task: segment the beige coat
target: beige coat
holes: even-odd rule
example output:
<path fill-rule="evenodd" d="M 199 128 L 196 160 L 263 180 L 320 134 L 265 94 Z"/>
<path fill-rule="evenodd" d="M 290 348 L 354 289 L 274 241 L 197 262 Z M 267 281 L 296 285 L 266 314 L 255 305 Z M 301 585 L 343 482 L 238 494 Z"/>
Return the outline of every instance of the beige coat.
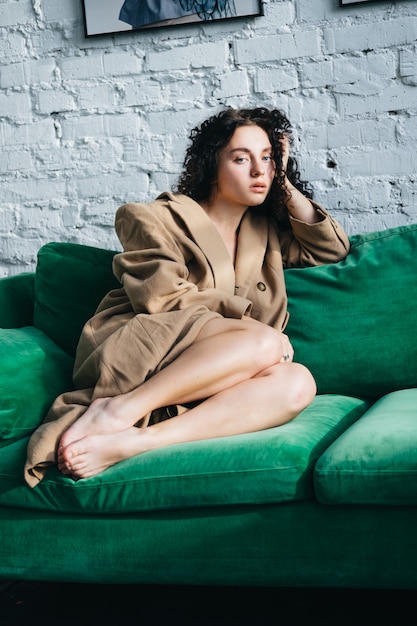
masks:
<path fill-rule="evenodd" d="M 78 347 L 74 371 L 75 391 L 61 395 L 53 405 L 44 423 L 31 437 L 25 474 L 29 484 L 35 485 L 42 478 L 46 467 L 55 461 L 55 447 L 63 431 L 82 414 L 94 398 L 111 396 L 126 392 L 139 385 L 149 376 L 173 360 L 193 341 L 204 324 L 215 316 L 238 318 L 247 315 L 281 330 L 285 328 L 288 316 L 283 268 L 309 266 L 335 262 L 345 257 L 349 249 L 348 239 L 342 228 L 319 206 L 315 205 L 323 218 L 320 222 L 310 225 L 291 218 L 291 230 L 281 233 L 254 209 L 248 210 L 240 224 L 235 267 L 216 228 L 200 205 L 185 196 L 166 193 L 150 204 L 128 204 L 121 207 L 116 214 L 116 231 L 125 251 L 115 256 L 113 270 L 122 287 L 109 293 L 100 304 L 96 314 L 84 327 Z"/>

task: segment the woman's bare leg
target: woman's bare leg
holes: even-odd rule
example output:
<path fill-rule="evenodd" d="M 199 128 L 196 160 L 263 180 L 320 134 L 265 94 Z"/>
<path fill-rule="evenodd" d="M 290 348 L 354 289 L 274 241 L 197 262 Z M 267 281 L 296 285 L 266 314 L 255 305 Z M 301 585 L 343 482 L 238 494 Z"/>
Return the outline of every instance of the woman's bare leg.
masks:
<path fill-rule="evenodd" d="M 64 434 L 60 442 L 59 453 L 71 443 L 83 437 L 93 434 L 107 434 L 121 431 L 134 425 L 148 413 L 158 408 L 175 404 L 182 404 L 206 398 L 244 380 L 251 378 L 280 359 L 283 353 L 283 335 L 270 327 L 252 320 L 238 320 L 217 318 L 212 320 L 205 325 L 194 343 L 173 362 L 131 392 L 114 397 L 95 400 L 86 411 Z"/>
<path fill-rule="evenodd" d="M 292 419 L 311 403 L 316 393 L 315 383 L 310 373 L 304 366 L 294 363 L 278 363 L 249 379 L 236 384 L 210 397 L 185 413 L 143 429 L 132 427 L 117 433 L 88 436 L 68 446 L 59 467 L 63 473 L 78 478 L 86 478 L 97 474 L 114 464 L 132 456 L 151 450 L 175 444 L 252 432 L 280 425 Z"/>

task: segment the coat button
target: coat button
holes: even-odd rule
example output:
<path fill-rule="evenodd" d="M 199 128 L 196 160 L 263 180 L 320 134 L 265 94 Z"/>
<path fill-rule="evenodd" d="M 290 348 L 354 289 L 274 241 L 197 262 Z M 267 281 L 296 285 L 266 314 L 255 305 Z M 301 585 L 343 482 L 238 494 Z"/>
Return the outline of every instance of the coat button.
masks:
<path fill-rule="evenodd" d="M 258 282 L 257 285 L 258 290 L 261 291 L 265 291 L 266 289 L 266 285 L 262 282 Z"/>

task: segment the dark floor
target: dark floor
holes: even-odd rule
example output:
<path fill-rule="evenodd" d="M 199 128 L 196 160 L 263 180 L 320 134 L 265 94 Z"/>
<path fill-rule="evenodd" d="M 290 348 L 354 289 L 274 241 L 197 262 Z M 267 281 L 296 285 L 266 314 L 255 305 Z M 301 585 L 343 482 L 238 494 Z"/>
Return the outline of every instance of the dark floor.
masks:
<path fill-rule="evenodd" d="M 5 626 L 105 626 L 153 625 L 182 626 L 196 625 L 200 626 L 246 625 L 261 626 L 265 624 L 283 626 L 306 625 L 335 626 L 417 626 L 417 591 L 341 590 L 308 589 L 234 588 L 132 586 L 43 583 L 0 582 L 0 625 Z"/>

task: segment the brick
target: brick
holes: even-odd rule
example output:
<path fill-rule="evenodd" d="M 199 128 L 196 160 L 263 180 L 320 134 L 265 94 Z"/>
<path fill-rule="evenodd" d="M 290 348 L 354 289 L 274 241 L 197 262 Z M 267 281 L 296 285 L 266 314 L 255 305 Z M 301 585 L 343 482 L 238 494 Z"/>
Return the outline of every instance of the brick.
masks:
<path fill-rule="evenodd" d="M 163 94 L 164 100 L 174 103 L 176 108 L 179 109 L 189 108 L 199 102 L 204 102 L 204 92 L 202 84 L 199 82 L 187 80 L 180 80 L 180 79 L 163 87 Z"/>
<path fill-rule="evenodd" d="M 249 85 L 247 72 L 242 70 L 241 71 L 231 72 L 227 72 L 220 77 L 220 84 L 218 89 L 216 89 L 214 93 L 215 97 L 220 97 L 227 98 L 233 96 L 241 96 L 249 93 Z"/>
<path fill-rule="evenodd" d="M 210 43 L 195 45 L 179 46 L 160 52 L 152 52 L 147 55 L 147 62 L 148 66 L 151 71 L 164 71 L 191 68 L 206 68 L 215 67 L 224 63 L 226 58 L 226 46 L 212 43 Z"/>
<path fill-rule="evenodd" d="M 37 121 L 30 124 L 22 124 L 16 125 L 11 123 L 7 124 L 4 124 L 4 144 L 9 146 L 51 143 L 56 142 L 56 135 L 53 120 L 49 119 L 45 120 Z"/>
<path fill-rule="evenodd" d="M 140 129 L 140 120 L 139 115 L 133 113 L 125 113 L 127 114 L 109 115 L 105 118 L 107 133 L 108 136 L 115 137 L 137 137 Z"/>
<path fill-rule="evenodd" d="M 103 77 L 105 74 L 103 59 L 102 55 L 92 55 L 87 57 L 83 56 L 72 58 L 62 59 L 59 64 L 63 80 L 76 80 L 95 79 L 98 77 Z"/>
<path fill-rule="evenodd" d="M 117 99 L 115 91 L 113 86 L 106 84 L 99 84 L 92 88 L 91 85 L 78 89 L 78 105 L 80 109 L 94 109 L 105 110 L 107 109 L 114 110 Z"/>
<path fill-rule="evenodd" d="M 127 106 L 148 105 L 159 104 L 163 98 L 162 97 L 162 86 L 157 82 L 152 79 L 144 79 L 140 78 L 136 83 L 136 81 L 132 84 L 126 84 L 124 87 L 124 101 Z"/>
<path fill-rule="evenodd" d="M 55 0 L 42 0 L 42 7 L 46 20 L 50 21 L 53 20 L 59 21 L 71 19 L 80 19 L 80 8 L 71 0 L 59 0 L 59 3 Z"/>
<path fill-rule="evenodd" d="M 415 41 L 417 29 L 417 17 L 411 17 L 398 19 L 374 21 L 360 24 L 349 24 L 340 28 L 330 28 L 325 30 L 324 36 L 328 51 L 332 53 L 337 53 L 349 51 L 374 50 L 378 48 L 383 49 L 395 46 L 409 44 Z"/>
<path fill-rule="evenodd" d="M 38 92 L 38 107 L 40 112 L 50 114 L 59 112 L 72 111 L 76 110 L 76 103 L 73 95 L 61 89 L 49 89 Z"/>
<path fill-rule="evenodd" d="M 10 234 L 16 230 L 17 219 L 16 212 L 10 211 L 9 209 L 1 208 L 0 211 L 0 232 L 2 235 L 6 234 Z"/>
<path fill-rule="evenodd" d="M 386 175 L 394 177 L 411 175 L 415 175 L 415 166 L 413 160 L 413 150 L 403 150 L 399 148 L 394 148 L 389 150 L 366 151 L 351 153 L 345 153 L 339 152 L 336 157 L 338 169 L 347 177 L 352 176 L 381 176 Z"/>
<path fill-rule="evenodd" d="M 151 178 L 150 191 L 154 193 L 152 197 L 155 197 L 163 191 L 167 191 L 171 190 L 176 183 L 178 177 L 171 174 L 171 175 L 165 172 L 161 172 L 157 171 L 152 173 Z M 141 201 L 146 201 L 151 199 L 151 195 L 147 198 Z"/>
<path fill-rule="evenodd" d="M 256 78 L 256 84 L 255 88 L 258 93 L 268 93 L 276 91 L 283 92 L 281 91 L 295 90 L 298 86 L 298 74 L 296 68 L 292 67 L 276 67 L 272 68 L 261 68 L 257 71 Z"/>
<path fill-rule="evenodd" d="M 61 131 L 63 140 L 68 141 L 73 141 L 87 137 L 94 137 L 99 138 L 107 136 L 107 121 L 106 117 L 94 114 L 86 116 L 83 116 L 75 118 L 63 119 L 61 121 Z"/>
<path fill-rule="evenodd" d="M 414 183 L 414 185 L 407 187 L 403 186 L 401 190 L 401 200 L 404 211 L 413 218 L 414 221 L 417 220 L 417 184 Z"/>
<path fill-rule="evenodd" d="M 245 39 L 237 40 L 234 45 L 236 59 L 239 64 L 245 64 L 249 63 L 254 64 L 269 61 L 302 57 L 316 55 L 320 52 L 319 36 L 316 31 L 309 31 L 305 32 L 299 31 L 292 34 L 286 34 L 264 37 L 259 37 L 255 39 Z"/>
<path fill-rule="evenodd" d="M 58 146 L 54 147 L 49 146 L 45 147 L 42 146 L 33 151 L 35 157 L 38 165 L 38 169 L 44 174 L 49 172 L 53 173 L 57 171 L 63 172 L 69 170 L 80 167 L 79 158 L 79 154 L 70 148 Z"/>
<path fill-rule="evenodd" d="M 25 50 L 25 39 L 21 33 L 11 32 L 7 36 L 0 37 L 0 57 L 2 64 L 14 62 L 21 62 L 26 55 Z"/>
<path fill-rule="evenodd" d="M 100 196 L 103 197 L 118 197 L 120 203 L 125 201 L 124 199 L 130 194 L 136 194 L 140 191 L 145 191 L 148 186 L 148 176 L 142 172 L 136 172 L 126 176 L 115 176 L 115 174 L 98 176 L 94 178 L 78 179 L 75 185 L 77 194 L 79 198 L 92 198 Z"/>
<path fill-rule="evenodd" d="M 32 3 L 27 0 L 21 0 L 12 2 L 8 1 L 0 5 L 0 21 L 1 27 L 24 25 L 33 20 L 33 14 Z"/>
<path fill-rule="evenodd" d="M 396 121 L 391 118 L 385 118 L 382 120 L 358 120 L 329 125 L 327 127 L 328 140 L 327 144 L 329 148 L 335 148 L 343 146 L 351 146 L 374 145 L 392 143 L 396 142 Z"/>
<path fill-rule="evenodd" d="M 417 142 L 417 116 L 413 116 L 402 121 L 402 132 L 405 137 L 412 141 Z"/>
<path fill-rule="evenodd" d="M 56 211 L 49 211 L 42 207 L 25 207 L 21 214 L 20 221 L 20 227 L 26 231 L 30 228 L 35 230 L 47 228 L 60 228 L 62 225 L 60 214 Z"/>
<path fill-rule="evenodd" d="M 357 83 L 361 84 L 365 81 L 379 81 L 386 78 L 394 78 L 396 73 L 396 68 L 394 55 L 378 53 L 360 56 L 342 57 L 319 62 L 309 62 L 304 64 L 302 69 L 303 79 L 303 86 L 308 87 L 322 87 L 330 85 L 350 84 Z"/>
<path fill-rule="evenodd" d="M 147 118 L 150 133 L 155 135 L 168 134 L 180 134 L 188 137 L 191 128 L 200 123 L 204 120 L 206 116 L 204 111 L 198 110 L 187 110 L 178 112 L 174 111 L 150 112 Z"/>
<path fill-rule="evenodd" d="M 400 75 L 404 77 L 415 75 L 417 75 L 417 49 L 411 50 L 400 50 Z"/>
<path fill-rule="evenodd" d="M 332 100 L 327 92 L 318 92 L 320 93 L 315 93 L 303 100 L 302 108 L 303 124 L 313 121 L 319 124 L 323 119 L 327 119 L 331 116 L 333 104 Z"/>
<path fill-rule="evenodd" d="M 26 121 L 31 119 L 32 115 L 32 107 L 30 97 L 28 93 L 12 92 L 8 94 L 0 94 L 0 117 L 8 118 L 13 120 Z"/>
<path fill-rule="evenodd" d="M 25 62 L 23 67 L 26 83 L 32 85 L 37 85 L 41 83 L 53 83 L 55 76 L 55 62 L 51 59 L 43 59 L 39 60 L 32 60 Z"/>
<path fill-rule="evenodd" d="M 330 189 L 323 189 L 316 193 L 316 199 L 329 209 L 336 217 L 336 211 L 362 212 L 364 209 L 369 210 L 386 206 L 390 199 L 391 185 L 387 182 L 382 182 L 375 186 L 371 186 L 361 178 L 359 181 L 355 182 L 354 189 L 342 181 L 341 186 Z"/>
<path fill-rule="evenodd" d="M 31 170 L 33 166 L 32 160 L 30 155 L 27 150 L 2 150 L 0 165 L 0 173 L 13 172 L 19 171 L 26 172 Z"/>
<path fill-rule="evenodd" d="M 32 205 L 47 198 L 60 198 L 65 197 L 66 189 L 66 184 L 63 180 L 51 179 L 44 179 L 38 180 L 33 176 L 25 180 L 24 186 L 20 180 L 13 179 L 4 185 L 3 191 L 10 199 L 13 203 L 24 203 L 28 200 Z"/>
<path fill-rule="evenodd" d="M 378 84 L 362 84 L 360 89 L 357 88 L 354 93 L 337 94 L 338 110 L 342 116 L 373 114 L 377 114 L 382 112 L 402 110 L 415 109 L 416 98 L 417 94 L 416 89 L 412 86 L 396 83 L 388 84 L 384 83 Z"/>
<path fill-rule="evenodd" d="M 143 68 L 143 62 L 136 54 L 130 53 L 112 53 L 103 55 L 103 66 L 105 75 L 118 76 L 139 75 Z"/>
<path fill-rule="evenodd" d="M 309 151 L 314 151 L 326 149 L 329 147 L 328 142 L 328 133 L 327 126 L 310 125 L 306 125 L 303 129 L 303 134 L 302 143 L 305 148 Z"/>
<path fill-rule="evenodd" d="M 4 89 L 11 87 L 21 86 L 25 85 L 25 79 L 24 68 L 23 63 L 14 63 L 0 67 L 0 88 Z"/>
<path fill-rule="evenodd" d="M 295 19 L 295 7 L 293 2 L 287 1 L 280 1 L 282 2 L 268 3 L 264 3 L 264 9 L 265 19 L 271 23 L 276 24 L 280 27 L 294 23 Z"/>
<path fill-rule="evenodd" d="M 8 233 L 6 237 L 0 236 L 0 248 L 2 251 L 2 257 L 6 260 L 8 265 L 11 264 L 15 267 L 3 275 L 11 275 L 18 274 L 23 271 L 29 271 L 32 267 L 33 269 L 36 258 L 36 254 L 41 244 L 39 237 L 32 241 L 28 235 L 24 238 Z"/>

